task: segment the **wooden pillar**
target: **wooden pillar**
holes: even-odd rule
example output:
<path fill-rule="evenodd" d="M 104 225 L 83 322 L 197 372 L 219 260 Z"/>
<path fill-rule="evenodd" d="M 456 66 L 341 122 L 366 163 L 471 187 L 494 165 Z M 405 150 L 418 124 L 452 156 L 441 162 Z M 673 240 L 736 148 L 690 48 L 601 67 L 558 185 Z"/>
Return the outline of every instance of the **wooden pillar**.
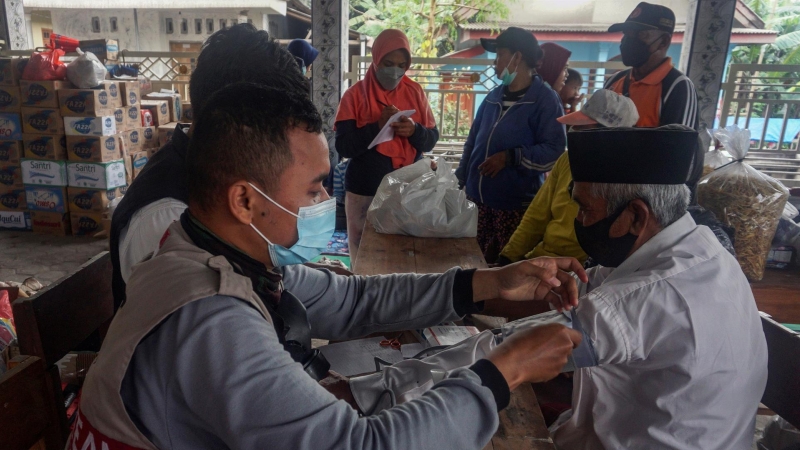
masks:
<path fill-rule="evenodd" d="M 312 0 L 312 45 L 321 52 L 312 66 L 312 98 L 323 119 L 323 131 L 330 142 L 334 135 L 333 126 L 339 102 L 345 88 L 345 76 L 348 66 L 348 20 L 349 0 Z"/>
<path fill-rule="evenodd" d="M 23 0 L 0 0 L 1 3 L 0 8 L 0 33 L 7 44 L 3 47 L 12 50 L 29 50 L 33 44 L 28 42 L 28 34 L 23 5 Z"/>
<path fill-rule="evenodd" d="M 736 0 L 690 0 L 686 26 L 679 68 L 691 79 L 698 93 L 699 118 L 702 141 L 707 147 L 711 140 L 705 130 L 712 127 L 715 119 L 734 19 Z"/>

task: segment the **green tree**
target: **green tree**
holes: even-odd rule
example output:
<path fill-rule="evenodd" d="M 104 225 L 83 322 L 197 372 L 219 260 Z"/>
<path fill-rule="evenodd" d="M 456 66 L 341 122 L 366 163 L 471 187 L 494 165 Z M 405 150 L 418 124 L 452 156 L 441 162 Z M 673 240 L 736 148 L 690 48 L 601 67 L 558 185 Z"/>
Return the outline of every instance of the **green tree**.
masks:
<path fill-rule="evenodd" d="M 468 22 L 481 22 L 503 20 L 509 15 L 508 1 L 500 0 L 350 0 L 350 28 L 375 38 L 383 29 L 392 28 L 403 30 L 408 36 L 414 56 L 425 57 L 437 57 L 454 50 L 459 25 Z"/>
<path fill-rule="evenodd" d="M 775 43 L 761 46 L 754 45 L 746 46 L 737 46 L 732 53 L 732 62 L 742 64 L 753 64 L 757 63 L 795 65 L 800 63 L 800 4 L 793 0 L 747 0 L 746 3 L 756 14 L 765 19 L 765 28 L 779 32 Z"/>

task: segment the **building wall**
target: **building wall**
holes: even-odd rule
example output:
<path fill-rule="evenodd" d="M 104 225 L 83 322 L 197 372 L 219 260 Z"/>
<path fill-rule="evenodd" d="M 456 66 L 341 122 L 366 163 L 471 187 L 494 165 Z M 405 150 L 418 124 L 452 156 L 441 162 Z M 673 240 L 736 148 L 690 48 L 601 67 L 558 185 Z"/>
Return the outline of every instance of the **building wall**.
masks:
<path fill-rule="evenodd" d="M 56 9 L 50 11 L 54 32 L 79 39 L 94 39 L 107 38 L 119 40 L 121 49 L 148 51 L 170 51 L 170 42 L 203 42 L 210 34 L 206 24 L 206 19 L 212 19 L 214 23 L 213 32 L 220 30 L 220 20 L 224 19 L 228 27 L 238 22 L 239 10 L 229 9 L 171 10 L 137 10 L 138 34 L 138 44 L 134 19 L 134 11 L 130 9 L 109 9 L 97 10 L 90 13 L 82 10 Z M 273 10 L 249 10 L 248 17 L 256 28 L 263 29 L 265 23 L 263 15 Z M 92 31 L 92 17 L 100 17 L 100 32 L 96 33 Z M 117 17 L 118 32 L 110 32 L 110 17 Z M 167 34 L 166 18 L 171 18 L 173 23 L 173 34 Z M 200 19 L 202 24 L 201 34 L 195 33 L 195 19 Z M 181 33 L 181 22 L 184 18 L 188 22 L 188 33 Z"/>

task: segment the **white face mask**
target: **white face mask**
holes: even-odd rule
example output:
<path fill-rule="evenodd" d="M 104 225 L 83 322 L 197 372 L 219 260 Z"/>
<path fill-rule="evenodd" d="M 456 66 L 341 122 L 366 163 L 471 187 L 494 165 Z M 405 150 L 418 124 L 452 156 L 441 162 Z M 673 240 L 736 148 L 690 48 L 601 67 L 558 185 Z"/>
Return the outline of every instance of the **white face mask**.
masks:
<path fill-rule="evenodd" d="M 273 243 L 259 230 L 250 222 L 251 228 L 263 239 L 268 243 L 270 257 L 274 266 L 278 267 L 295 264 L 302 264 L 316 258 L 326 249 L 335 229 L 336 206 L 335 199 L 329 199 L 309 207 L 300 207 L 297 214 L 293 213 L 272 199 L 251 183 L 247 183 L 258 193 L 287 213 L 297 218 L 298 241 L 289 249 Z"/>

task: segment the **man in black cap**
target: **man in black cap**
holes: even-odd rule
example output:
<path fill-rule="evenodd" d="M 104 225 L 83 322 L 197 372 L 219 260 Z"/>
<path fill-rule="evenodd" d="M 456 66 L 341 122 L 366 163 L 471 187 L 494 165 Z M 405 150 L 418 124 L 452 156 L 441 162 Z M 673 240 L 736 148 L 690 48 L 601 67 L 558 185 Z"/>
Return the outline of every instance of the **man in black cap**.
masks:
<path fill-rule="evenodd" d="M 607 31 L 623 33 L 620 50 L 623 63 L 632 68 L 619 72 L 606 83 L 606 88 L 631 98 L 636 104 L 640 117 L 637 127 L 655 127 L 671 124 L 681 124 L 697 130 L 697 94 L 690 79 L 673 67 L 671 59 L 667 55 L 675 25 L 675 16 L 672 10 L 664 6 L 641 2 L 629 16 L 625 22 L 612 25 Z"/>
<path fill-rule="evenodd" d="M 676 125 L 658 128 L 609 128 L 568 133 L 569 160 L 574 181 L 573 198 L 580 208 L 574 225 L 579 244 L 600 266 L 588 270 L 589 282 L 581 285 L 579 305 L 573 312 L 572 328 L 583 332 L 583 345 L 592 351 L 576 365 L 572 405 L 551 428 L 557 447 L 564 449 L 649 448 L 714 449 L 750 449 L 757 406 L 766 385 L 767 367 L 765 339 L 751 289 L 736 259 L 723 248 L 708 227 L 698 226 L 687 212 L 690 192 L 684 183 L 692 161 L 697 131 Z"/>

